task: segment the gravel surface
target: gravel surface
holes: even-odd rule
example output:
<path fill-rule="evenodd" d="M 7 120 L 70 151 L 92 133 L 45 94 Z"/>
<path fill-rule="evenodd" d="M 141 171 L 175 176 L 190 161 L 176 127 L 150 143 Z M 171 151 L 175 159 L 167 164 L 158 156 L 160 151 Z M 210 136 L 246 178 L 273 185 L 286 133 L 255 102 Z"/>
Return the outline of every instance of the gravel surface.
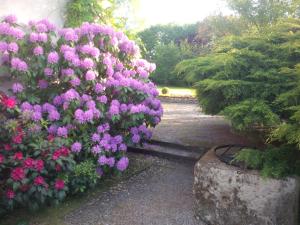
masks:
<path fill-rule="evenodd" d="M 192 192 L 193 180 L 193 163 L 170 160 L 150 156 L 134 154 L 130 154 L 131 164 L 128 174 L 131 174 L 128 179 L 122 181 L 114 185 L 91 201 L 84 204 L 78 209 L 65 216 L 65 223 L 69 225 L 205 225 L 194 217 L 194 197 Z M 203 147 L 210 147 L 216 145 L 236 143 L 245 144 L 250 143 L 249 140 L 232 132 L 230 125 L 223 117 L 217 116 L 204 115 L 198 106 L 185 101 L 173 102 L 169 98 L 167 102 L 163 100 L 164 116 L 161 122 L 154 131 L 154 139 L 178 144 Z"/>
<path fill-rule="evenodd" d="M 172 161 L 150 156 L 138 155 L 131 155 L 131 161 L 136 161 L 132 164 L 139 163 L 151 162 L 148 168 L 124 181 L 123 181 L 112 187 L 106 192 L 104 192 L 92 201 L 85 204 L 65 217 L 65 223 L 69 225 L 204 225 L 194 217 L 194 199 L 192 191 L 193 179 L 193 164 L 177 161 Z"/>

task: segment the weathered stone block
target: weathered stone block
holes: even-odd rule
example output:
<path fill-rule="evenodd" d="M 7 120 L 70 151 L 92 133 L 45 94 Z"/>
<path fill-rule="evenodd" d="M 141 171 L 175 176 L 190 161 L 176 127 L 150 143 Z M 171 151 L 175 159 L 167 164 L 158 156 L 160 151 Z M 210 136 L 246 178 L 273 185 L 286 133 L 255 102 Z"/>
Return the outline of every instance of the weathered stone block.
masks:
<path fill-rule="evenodd" d="M 251 170 L 243 170 L 226 164 L 220 161 L 214 154 L 214 149 L 211 149 L 196 163 L 194 171 L 194 192 L 197 204 L 197 216 L 206 223 L 210 225 L 297 225 L 299 194 L 299 178 L 291 177 L 282 180 L 276 179 L 266 179 L 261 177 L 257 171 Z"/>

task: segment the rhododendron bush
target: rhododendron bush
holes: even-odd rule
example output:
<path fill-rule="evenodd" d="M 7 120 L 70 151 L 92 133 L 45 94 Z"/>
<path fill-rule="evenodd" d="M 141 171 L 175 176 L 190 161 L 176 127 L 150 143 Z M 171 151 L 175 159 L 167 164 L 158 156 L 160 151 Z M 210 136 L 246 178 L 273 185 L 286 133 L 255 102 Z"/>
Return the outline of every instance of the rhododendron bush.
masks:
<path fill-rule="evenodd" d="M 35 143 L 35 149 L 40 148 L 39 153 L 44 149 L 50 149 L 47 158 L 51 154 L 50 164 L 55 167 L 56 161 L 60 160 L 58 164 L 65 165 L 60 161 L 62 157 L 69 158 L 65 153 L 69 151 L 77 164 L 92 159 L 97 165 L 96 170 L 99 175 L 115 171 L 124 171 L 128 165 L 128 159 L 125 154 L 128 145 L 142 144 L 144 140 L 151 138 L 149 127 L 153 127 L 159 123 L 162 115 L 162 110 L 155 85 L 148 78 L 149 74 L 155 70 L 155 66 L 142 59 L 139 59 L 139 50 L 135 43 L 129 40 L 122 32 L 118 32 L 107 26 L 85 23 L 81 27 L 73 29 L 69 28 L 58 30 L 46 20 L 28 22 L 28 26 L 19 27 L 14 16 L 7 16 L 0 25 L 0 51 L 2 64 L 17 82 L 13 84 L 12 91 L 20 105 L 20 117 L 27 123 L 29 137 L 40 132 L 38 143 L 35 138 L 31 139 Z M 33 185 L 45 188 L 51 186 L 44 177 L 36 176 Z M 29 172 L 25 170 L 19 178 L 20 184 L 26 180 Z M 0 152 L 3 156 L 5 142 L 0 141 Z M 63 179 L 58 183 L 54 183 L 55 187 L 62 187 Z M 24 159 L 12 159 L 16 162 L 24 163 Z M 12 193 L 9 199 L 14 198 Z M 38 174 L 39 170 L 32 173 Z M 13 189 L 19 190 L 19 187 Z"/>
<path fill-rule="evenodd" d="M 50 136 L 47 137 L 43 134 L 40 126 L 34 123 L 30 123 L 26 120 L 19 118 L 20 114 L 15 99 L 7 96 L 3 93 L 0 93 L 0 150 L 0 214 L 5 210 L 18 205 L 28 206 L 34 210 L 43 204 L 52 202 L 56 203 L 64 198 L 68 189 L 63 178 L 67 174 L 72 171 L 75 162 L 70 151 L 63 143 L 63 139 L 54 141 L 54 138 Z"/>

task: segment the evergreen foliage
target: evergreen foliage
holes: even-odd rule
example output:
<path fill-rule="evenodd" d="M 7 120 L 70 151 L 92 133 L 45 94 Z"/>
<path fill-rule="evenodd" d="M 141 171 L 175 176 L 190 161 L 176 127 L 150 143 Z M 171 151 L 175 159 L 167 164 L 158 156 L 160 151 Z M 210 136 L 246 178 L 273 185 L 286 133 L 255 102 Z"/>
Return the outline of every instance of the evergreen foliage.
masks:
<path fill-rule="evenodd" d="M 264 132 L 267 141 L 277 146 L 274 150 L 266 149 L 263 153 L 263 162 L 260 168 L 264 176 L 280 177 L 299 172 L 297 165 L 299 164 L 299 152 L 293 150 L 300 149 L 300 56 L 300 20 L 295 18 L 283 19 L 275 25 L 267 27 L 263 32 L 255 32 L 237 36 L 227 36 L 216 43 L 211 54 L 193 59 L 183 61 L 176 65 L 176 73 L 187 81 L 195 83 L 199 102 L 205 112 L 211 114 L 222 114 L 231 121 L 234 128 L 240 131 L 259 130 Z M 257 159 L 255 151 L 240 153 L 242 154 L 236 158 L 253 166 L 253 160 Z"/>

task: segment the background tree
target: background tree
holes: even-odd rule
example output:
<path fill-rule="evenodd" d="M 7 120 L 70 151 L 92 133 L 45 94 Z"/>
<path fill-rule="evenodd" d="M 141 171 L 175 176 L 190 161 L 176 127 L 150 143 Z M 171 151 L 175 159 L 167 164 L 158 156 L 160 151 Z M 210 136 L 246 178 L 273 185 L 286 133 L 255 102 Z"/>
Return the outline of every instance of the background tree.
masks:
<path fill-rule="evenodd" d="M 145 53 L 144 51 L 145 56 L 149 59 L 152 59 L 155 54 L 155 50 L 156 46 L 161 45 L 166 45 L 172 43 L 179 45 L 183 41 L 187 41 L 190 45 L 195 44 L 196 40 L 198 25 L 196 24 L 190 24 L 181 26 L 179 25 L 170 24 L 166 25 L 160 25 L 152 26 L 138 33 L 138 35 L 141 39 L 143 43 L 145 48 Z"/>
<path fill-rule="evenodd" d="M 130 3 L 130 0 L 72 0 L 67 3 L 66 9 L 65 24 L 66 27 L 75 27 L 79 26 L 84 22 L 96 22 L 108 25 L 119 28 L 123 28 L 126 23 L 126 18 L 122 17 L 116 15 L 116 11 L 123 6 Z"/>
<path fill-rule="evenodd" d="M 157 83 L 163 85 L 167 85 L 180 86 L 187 85 L 187 83 L 177 77 L 174 72 L 174 68 L 176 64 L 185 59 L 195 57 L 192 50 L 190 45 L 185 41 L 178 45 L 173 42 L 166 44 L 160 44 L 156 46 L 154 50 L 155 54 L 153 57 L 153 61 L 156 62 L 157 69 L 152 76 L 152 80 Z"/>
<path fill-rule="evenodd" d="M 239 15 L 242 20 L 249 26 L 255 26 L 256 28 L 261 30 L 263 27 L 274 24 L 281 18 L 287 17 L 293 13 L 297 7 L 296 1 L 286 0 L 227 0 L 228 6 Z"/>

